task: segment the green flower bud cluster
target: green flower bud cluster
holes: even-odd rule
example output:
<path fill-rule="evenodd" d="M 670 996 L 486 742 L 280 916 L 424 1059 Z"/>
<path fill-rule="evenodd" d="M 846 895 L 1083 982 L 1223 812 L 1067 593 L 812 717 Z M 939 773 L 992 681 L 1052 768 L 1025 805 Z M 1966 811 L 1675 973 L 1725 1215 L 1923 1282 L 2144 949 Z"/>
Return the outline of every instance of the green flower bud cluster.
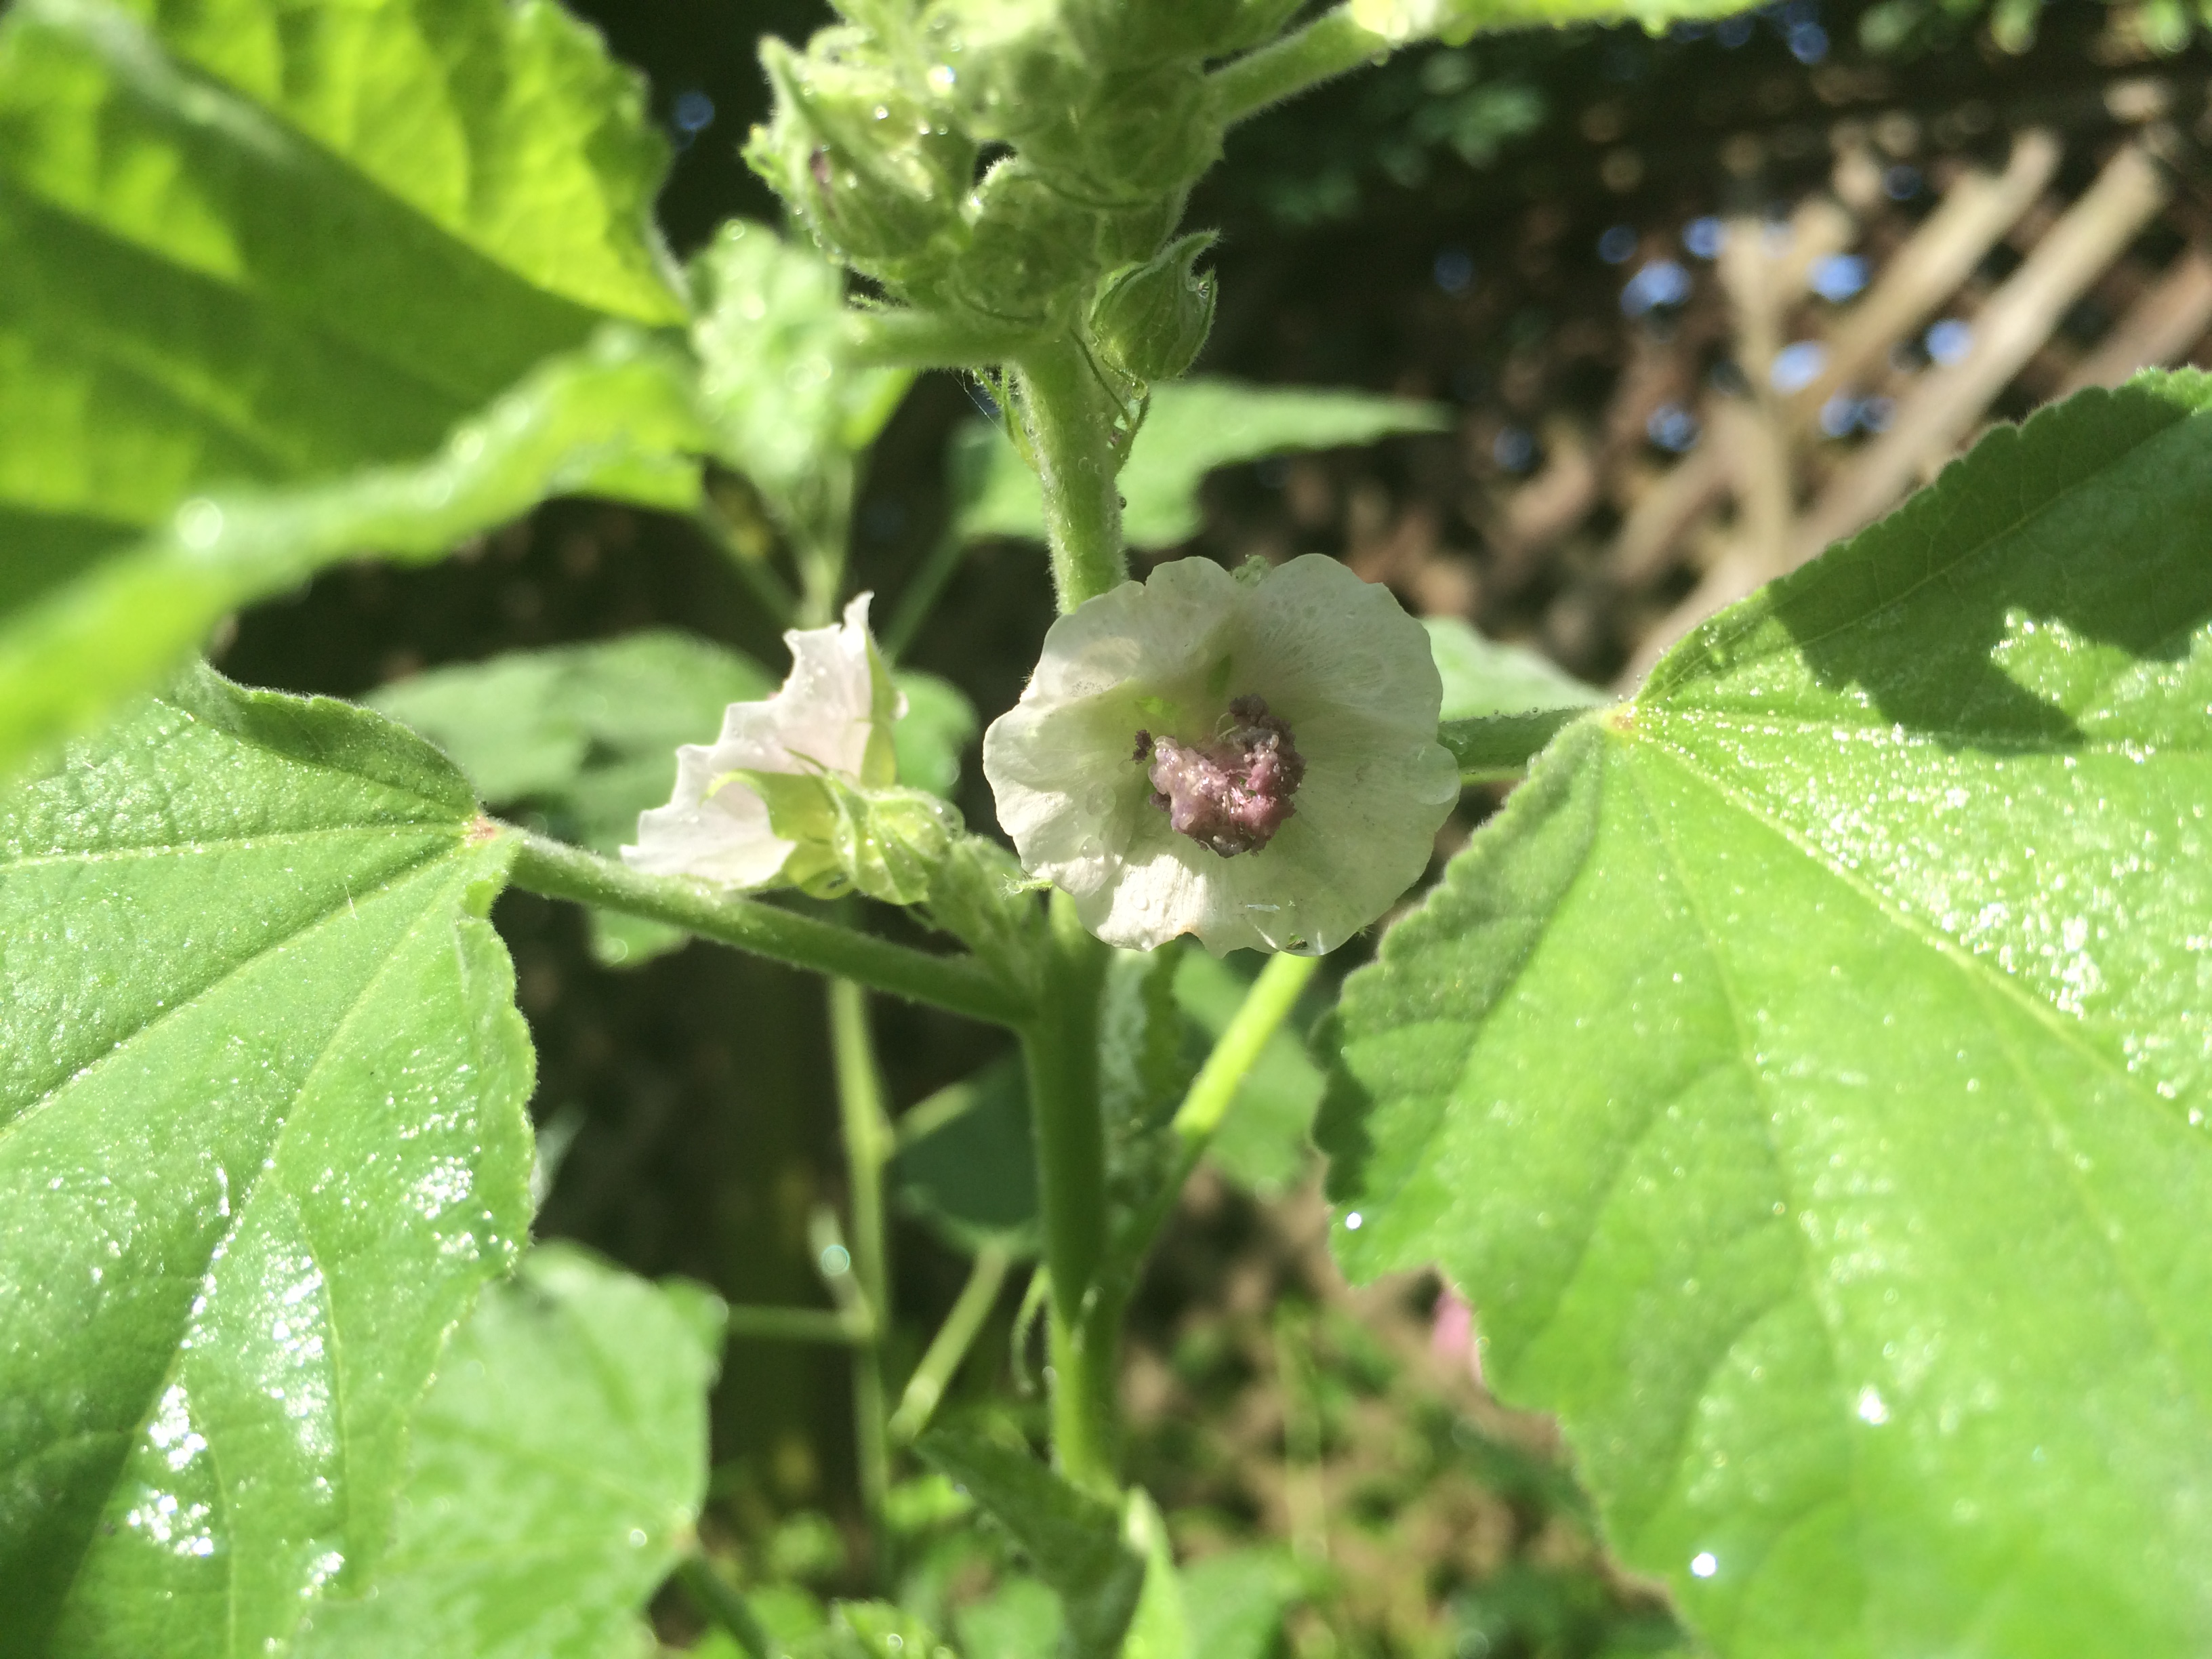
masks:
<path fill-rule="evenodd" d="M 1212 285 L 1192 269 L 1210 238 L 1172 239 L 1191 185 L 1218 156 L 1224 124 L 1207 65 L 1273 38 L 1298 0 L 879 0 L 844 8 L 849 21 L 817 33 L 803 52 L 769 40 L 762 53 L 776 98 L 772 120 L 755 131 L 746 154 L 829 254 L 915 309 L 1013 337 L 1085 332 L 1103 365 L 1130 382 L 1130 392 L 1188 367 L 1212 318 Z"/>

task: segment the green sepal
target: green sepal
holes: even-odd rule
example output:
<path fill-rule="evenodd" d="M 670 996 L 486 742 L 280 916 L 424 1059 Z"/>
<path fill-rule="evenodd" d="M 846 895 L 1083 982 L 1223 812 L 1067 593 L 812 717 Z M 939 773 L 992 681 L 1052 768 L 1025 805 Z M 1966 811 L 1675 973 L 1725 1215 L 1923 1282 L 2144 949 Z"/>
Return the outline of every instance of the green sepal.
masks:
<path fill-rule="evenodd" d="M 902 713 L 902 696 L 871 633 L 867 641 L 872 685 L 871 731 L 861 763 L 860 781 L 866 788 L 882 788 L 900 781 L 894 731 Z"/>
<path fill-rule="evenodd" d="M 935 872 L 945 862 L 959 825 L 955 809 L 926 792 L 890 786 L 879 788 L 856 787 L 832 774 L 737 770 L 717 782 L 717 787 L 739 783 L 756 793 L 768 806 L 770 825 L 777 837 L 796 843 L 779 874 L 779 880 L 817 898 L 835 898 L 854 891 L 892 903 L 914 906 L 928 897 Z"/>
<path fill-rule="evenodd" d="M 1200 232 L 1178 239 L 1148 261 L 1123 266 L 1103 278 L 1090 313 L 1091 329 L 1100 356 L 1112 368 L 1139 384 L 1178 377 L 1190 368 L 1209 334 L 1216 309 L 1217 287 L 1213 276 L 1195 273 L 1194 262 L 1218 240 L 1212 232 Z"/>

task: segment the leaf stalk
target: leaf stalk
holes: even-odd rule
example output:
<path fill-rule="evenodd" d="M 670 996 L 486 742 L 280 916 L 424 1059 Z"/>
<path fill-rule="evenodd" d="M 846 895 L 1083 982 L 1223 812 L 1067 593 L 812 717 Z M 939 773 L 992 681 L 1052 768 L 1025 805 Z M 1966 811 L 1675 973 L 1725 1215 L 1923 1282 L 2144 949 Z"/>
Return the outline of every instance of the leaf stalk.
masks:
<path fill-rule="evenodd" d="M 729 895 L 687 878 L 649 874 L 514 826 L 499 826 L 520 842 L 510 878 L 514 885 L 545 896 L 579 902 L 674 925 L 693 933 L 797 967 L 848 978 L 880 991 L 1000 1026 L 1020 1030 L 1032 1015 L 1031 1000 L 972 955 L 935 955 L 753 899 Z"/>

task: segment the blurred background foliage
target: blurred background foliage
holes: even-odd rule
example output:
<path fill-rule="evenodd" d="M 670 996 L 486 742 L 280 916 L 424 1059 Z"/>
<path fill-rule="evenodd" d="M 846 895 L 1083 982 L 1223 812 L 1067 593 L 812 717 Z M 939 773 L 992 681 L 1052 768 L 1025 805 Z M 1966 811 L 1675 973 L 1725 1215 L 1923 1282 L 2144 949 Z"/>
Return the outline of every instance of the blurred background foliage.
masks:
<path fill-rule="evenodd" d="M 1632 672 L 1692 617 L 1790 562 L 1792 542 L 1879 513 L 1892 473 L 1929 470 L 1978 428 L 2077 385 L 2200 352 L 2212 313 L 2206 53 L 2179 0 L 1881 0 L 1873 5 L 1791 0 L 1714 27 L 1518 34 L 1415 51 L 1240 129 L 1188 219 L 1220 228 L 1221 310 L 1202 373 L 1428 400 L 1441 410 L 1372 445 L 1237 461 L 1207 479 L 1183 554 L 1341 556 L 1428 617 L 1468 621 L 1599 684 Z M 1165 1239 L 1133 1319 L 1127 1386 L 1133 1475 L 1157 1496 L 1179 1546 L 1254 1616 L 1201 1642 L 1230 1655 L 1580 1656 L 1661 1650 L 1676 1639 L 1661 1601 L 1605 1565 L 1547 1425 L 1504 1411 L 1480 1390 L 1471 1313 L 1431 1277 L 1349 1291 L 1330 1265 L 1303 1132 L 1320 1086 L 1310 1059 L 1287 1041 L 1265 1060 Z M 824 1307 L 807 1218 L 841 1194 L 821 990 L 803 976 L 703 945 L 611 969 L 580 915 L 516 892 L 498 908 L 538 1047 L 545 1234 L 586 1241 L 645 1274 L 689 1273 L 738 1303 Z M 243 617 L 218 660 L 259 684 L 434 703 L 439 667 L 674 628 L 783 669 L 776 633 L 726 556 L 685 522 L 574 501 L 553 504 L 431 570 L 350 568 Z M 1032 1652 L 1039 1610 L 998 1583 L 1007 1554 L 940 1480 L 901 1486 L 890 1539 L 868 1539 L 854 1504 L 847 1363 L 837 1349 L 743 1340 L 724 1369 L 706 1540 L 794 1638 L 819 1620 L 815 1596 L 894 1591 L 977 1656 Z M 856 580 L 891 604 L 949 536 L 966 548 L 902 663 L 958 689 L 986 722 L 1016 697 L 1052 610 L 1043 559 L 1021 540 L 958 532 L 981 422 L 975 390 L 938 375 L 917 383 L 867 461 L 854 517 Z M 730 215 L 775 215 L 736 150 L 767 105 L 754 47 L 763 33 L 800 39 L 828 15 L 805 0 L 594 0 L 578 5 L 641 70 L 678 154 L 659 212 L 672 248 L 688 256 Z M 959 1291 L 979 1236 L 1019 1249 L 1019 1175 L 915 1133 L 900 1164 L 893 1387 Z M 951 1126 L 985 1124 L 997 1036 L 884 1002 L 873 1010 L 895 1105 Z M 1016 1271 L 945 1408 L 1034 1429 L 1014 1354 L 1022 1272 Z M 1255 964 L 1191 957 L 1172 982 L 1193 1044 L 1223 1019 Z M 697 741 L 745 671 L 693 697 L 663 685 L 683 644 L 632 665 L 639 685 Z M 593 742 L 588 708 L 540 686 L 514 753 Z M 977 826 L 993 819 L 957 708 L 942 714 L 967 763 L 939 779 Z M 622 837 L 585 802 L 533 802 L 526 778 L 507 794 L 597 842 Z M 1496 800 L 1476 790 L 1438 844 L 1448 855 Z M 698 1627 L 672 1601 L 663 1635 L 686 1643 Z M 592 751 L 609 776 L 653 757 Z"/>

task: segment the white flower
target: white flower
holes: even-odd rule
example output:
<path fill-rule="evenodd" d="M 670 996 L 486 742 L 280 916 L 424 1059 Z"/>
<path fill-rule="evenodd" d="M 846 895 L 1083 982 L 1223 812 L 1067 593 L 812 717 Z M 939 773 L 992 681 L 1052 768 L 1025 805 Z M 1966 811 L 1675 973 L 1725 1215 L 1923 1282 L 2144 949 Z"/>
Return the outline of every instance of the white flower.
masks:
<path fill-rule="evenodd" d="M 637 844 L 622 848 L 626 863 L 648 872 L 690 876 L 744 888 L 762 888 L 779 880 L 799 843 L 775 834 L 767 800 L 739 773 L 835 778 L 866 788 L 889 785 L 896 775 L 890 727 L 905 708 L 873 648 L 866 627 L 870 596 L 863 593 L 848 605 L 842 625 L 785 633 L 794 665 L 782 688 L 767 701 L 729 704 L 715 744 L 679 746 L 677 784 L 671 804 L 641 814 Z"/>
<path fill-rule="evenodd" d="M 1115 945 L 1147 949 L 1189 932 L 1217 955 L 1240 947 L 1326 952 L 1376 919 L 1424 872 L 1436 832 L 1458 798 L 1458 768 L 1437 739 L 1442 688 L 1425 630 L 1390 595 L 1329 558 L 1308 555 L 1249 580 L 1200 557 L 1174 562 L 1084 605 L 1050 629 L 1039 665 L 1018 704 L 986 732 L 982 764 L 1024 868 L 1071 893 L 1085 925 Z"/>

